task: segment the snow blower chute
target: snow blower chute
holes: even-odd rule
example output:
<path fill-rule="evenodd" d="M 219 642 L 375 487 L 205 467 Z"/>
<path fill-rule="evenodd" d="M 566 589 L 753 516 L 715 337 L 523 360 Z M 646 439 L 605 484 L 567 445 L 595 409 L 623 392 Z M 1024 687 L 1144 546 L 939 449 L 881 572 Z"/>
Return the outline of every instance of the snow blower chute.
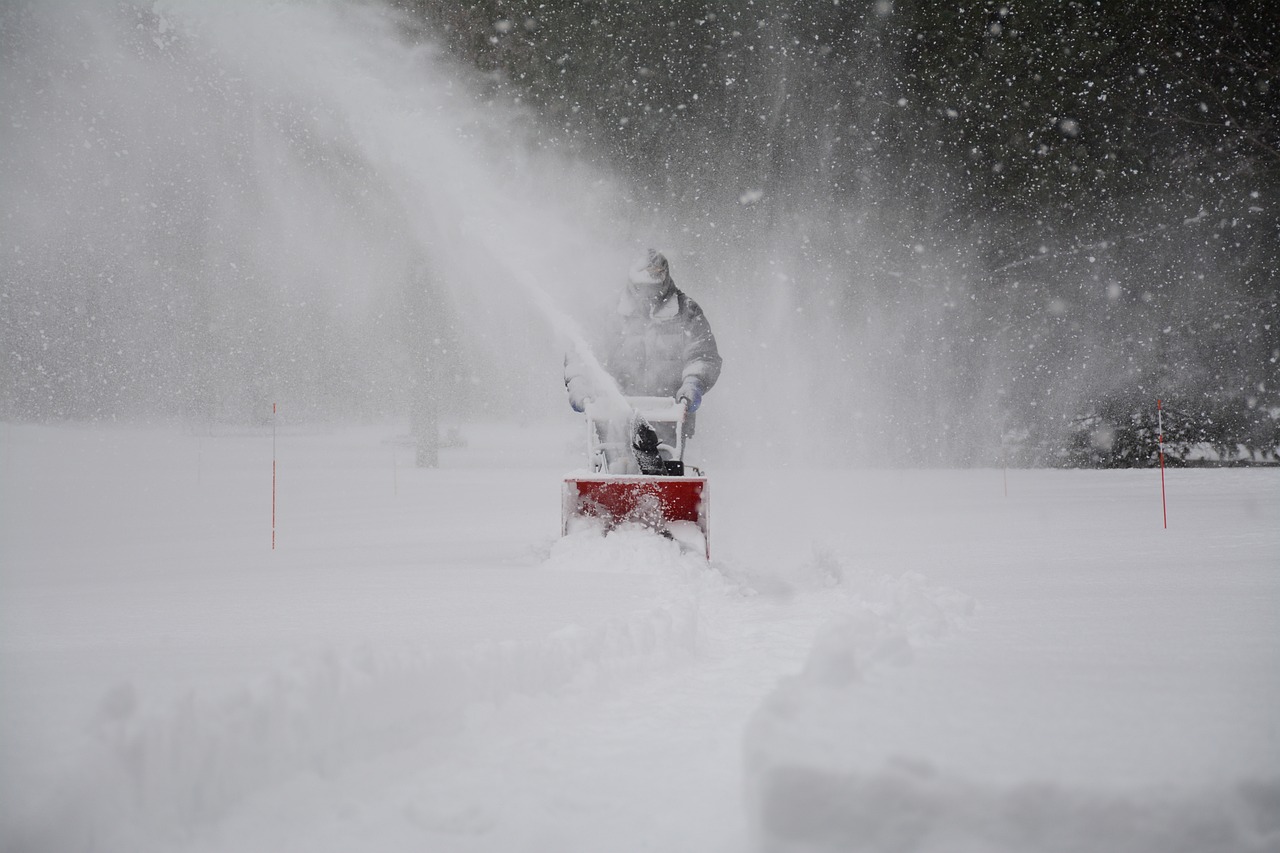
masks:
<path fill-rule="evenodd" d="M 587 440 L 590 474 L 566 476 L 563 488 L 562 535 L 567 535 L 580 520 L 595 519 L 609 530 L 623 523 L 634 523 L 650 528 L 709 558 L 709 496 L 707 479 L 698 469 L 683 464 L 685 402 L 662 397 L 631 397 L 622 402 L 589 402 L 586 407 Z"/>

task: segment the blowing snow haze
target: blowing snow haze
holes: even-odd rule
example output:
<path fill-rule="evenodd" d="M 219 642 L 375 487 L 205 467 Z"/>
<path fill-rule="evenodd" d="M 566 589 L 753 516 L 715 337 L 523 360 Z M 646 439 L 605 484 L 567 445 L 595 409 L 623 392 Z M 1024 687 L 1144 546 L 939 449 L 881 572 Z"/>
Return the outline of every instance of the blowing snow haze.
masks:
<path fill-rule="evenodd" d="M 616 290 L 637 244 L 668 248 L 676 280 L 708 310 L 725 354 L 725 376 L 709 400 L 702 435 L 716 453 L 869 464 L 1143 463 L 1121 445 L 1163 397 L 1184 437 L 1265 454 L 1276 448 L 1280 351 L 1277 84 L 1280 14 L 1267 4 L 1161 4 L 1137 10 L 1075 3 L 782 2 L 717 4 L 572 2 L 172 3 L 6 3 L 0 10 L 0 341 L 0 417 L 16 421 L 182 418 L 198 423 L 261 421 L 276 400 L 309 419 L 400 417 L 423 382 L 453 417 L 543 417 L 565 406 L 559 373 L 566 337 Z"/>

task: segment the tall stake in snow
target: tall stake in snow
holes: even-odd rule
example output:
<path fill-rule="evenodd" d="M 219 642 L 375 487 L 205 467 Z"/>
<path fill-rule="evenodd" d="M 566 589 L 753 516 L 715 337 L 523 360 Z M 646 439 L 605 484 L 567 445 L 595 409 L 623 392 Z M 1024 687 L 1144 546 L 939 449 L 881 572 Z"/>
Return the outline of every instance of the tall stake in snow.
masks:
<path fill-rule="evenodd" d="M 272 499 L 271 522 L 271 548 L 275 551 L 276 535 L 276 471 L 277 467 L 276 454 L 276 438 L 277 404 L 273 402 L 272 434 L 273 438 L 272 469 Z"/>
<path fill-rule="evenodd" d="M 1162 411 L 1162 401 L 1158 398 L 1157 403 L 1158 427 L 1158 440 L 1161 477 L 1162 507 L 1164 527 L 1167 530 L 1167 504 L 1165 492 L 1165 482 L 1163 444 Z"/>
<path fill-rule="evenodd" d="M 1006 499 L 1008 495 L 1007 480 L 1007 457 L 1005 445 L 1005 435 L 1002 431 L 1001 438 L 1001 451 L 1002 475 L 1004 494 Z"/>

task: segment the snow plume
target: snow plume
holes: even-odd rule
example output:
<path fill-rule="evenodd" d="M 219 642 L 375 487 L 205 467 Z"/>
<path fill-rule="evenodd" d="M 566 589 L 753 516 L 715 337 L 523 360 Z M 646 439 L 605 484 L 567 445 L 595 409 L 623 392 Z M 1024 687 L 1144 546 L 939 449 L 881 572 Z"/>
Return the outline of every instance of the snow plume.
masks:
<path fill-rule="evenodd" d="M 203 421 L 264 419 L 276 400 L 298 417 L 399 415 L 423 383 L 446 414 L 536 416 L 564 410 L 560 368 L 566 345 L 592 361 L 582 333 L 617 299 L 630 253 L 648 244 L 668 251 L 675 280 L 703 305 L 721 344 L 726 370 L 701 417 L 698 451 L 713 462 L 764 452 L 776 463 L 882 461 L 904 446 L 925 444 L 954 426 L 936 402 L 983 389 L 942 389 L 902 379 L 932 375 L 920 347 L 956 300 L 944 276 L 906 282 L 878 272 L 887 247 L 916 256 L 892 240 L 893 225 L 827 215 L 799 190 L 759 186 L 730 151 L 707 150 L 708 165 L 726 174 L 726 198 L 708 198 L 701 207 L 659 202 L 582 161 L 595 155 L 558 148 L 538 115 L 486 92 L 486 80 L 441 58 L 414 21 L 383 4 L 169 0 L 157 3 L 25 0 L 4 7 L 0 148 L 5 245 L 0 246 L 0 332 L 14 356 L 0 383 L 0 415 L 40 420 L 168 414 Z M 785 93 L 786 70 L 762 68 L 759 91 Z"/>
<path fill-rule="evenodd" d="M 15 358 L 0 390 L 0 411 L 28 419 L 168 415 L 240 420 L 262 415 L 276 399 L 316 416 L 392 414 L 430 361 L 446 406 L 524 412 L 564 405 L 559 379 L 564 314 L 620 285 L 628 252 L 607 180 L 544 148 L 531 118 L 515 106 L 481 99 L 478 81 L 441 59 L 408 19 L 380 4 L 163 0 L 155 5 L 82 0 L 67 4 L 19 2 L 3 9 L 0 168 L 5 227 L 0 277 L 4 284 L 3 335 Z M 531 303 L 544 320 L 529 324 L 531 302 L 520 278 L 533 276 L 548 295 Z"/>
<path fill-rule="evenodd" d="M 629 409 L 629 405 L 617 382 L 602 365 L 591 343 L 591 338 L 576 319 L 560 307 L 535 275 L 525 270 L 512 270 L 512 278 L 526 290 L 529 297 L 560 335 L 576 352 L 585 370 L 591 386 L 600 395 L 606 397 L 624 409 Z"/>

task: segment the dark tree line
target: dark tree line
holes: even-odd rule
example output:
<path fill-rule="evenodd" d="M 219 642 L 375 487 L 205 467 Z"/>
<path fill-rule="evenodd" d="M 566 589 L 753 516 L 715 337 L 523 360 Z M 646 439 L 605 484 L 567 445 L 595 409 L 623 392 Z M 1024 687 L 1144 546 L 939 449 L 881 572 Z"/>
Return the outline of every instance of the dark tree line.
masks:
<path fill-rule="evenodd" d="M 894 423 L 907 435 L 910 422 L 982 423 L 932 447 L 901 439 L 890 453 L 964 464 L 992 459 L 995 446 L 959 437 L 998 428 L 998 443 L 1030 464 L 1148 464 L 1155 456 L 1151 441 L 1124 444 L 1134 422 L 1146 422 L 1158 395 L 1170 401 L 1187 430 L 1224 454 L 1273 450 L 1280 442 L 1280 222 L 1276 205 L 1280 182 L 1280 7 L 1264 2 L 1048 3 L 790 0 L 724 3 L 594 0 L 404 0 L 431 38 L 487 76 L 496 94 L 525 103 L 541 118 L 546 143 L 571 147 L 620 171 L 646 206 L 689 221 L 716 216 L 725 241 L 757 242 L 764 232 L 797 234 L 812 273 L 795 297 L 803 308 L 835 307 L 845 330 L 866 322 L 888 328 L 860 358 L 907 366 L 901 381 L 947 411 L 905 404 Z"/>

